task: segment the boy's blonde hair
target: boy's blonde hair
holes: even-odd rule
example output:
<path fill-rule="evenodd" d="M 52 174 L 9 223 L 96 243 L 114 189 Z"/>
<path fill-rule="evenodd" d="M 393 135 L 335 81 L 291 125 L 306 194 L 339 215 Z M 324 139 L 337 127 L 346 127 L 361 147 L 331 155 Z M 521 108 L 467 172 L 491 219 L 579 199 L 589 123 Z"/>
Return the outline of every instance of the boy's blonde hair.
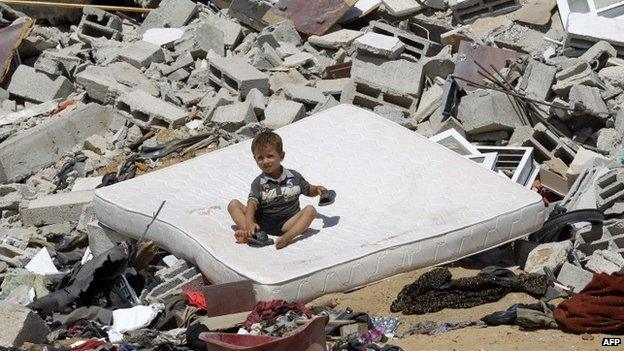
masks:
<path fill-rule="evenodd" d="M 283 151 L 283 143 L 281 137 L 277 133 L 267 130 L 262 132 L 255 136 L 252 142 L 251 146 L 251 150 L 255 155 L 256 150 L 262 149 L 267 145 L 271 145 L 275 147 L 276 150 L 280 155 Z"/>

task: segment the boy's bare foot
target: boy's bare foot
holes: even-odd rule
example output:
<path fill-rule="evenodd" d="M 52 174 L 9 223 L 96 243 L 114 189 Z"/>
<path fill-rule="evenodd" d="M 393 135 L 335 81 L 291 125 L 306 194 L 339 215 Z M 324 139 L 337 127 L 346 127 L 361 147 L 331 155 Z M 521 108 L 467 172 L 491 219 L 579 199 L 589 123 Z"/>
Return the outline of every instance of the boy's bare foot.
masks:
<path fill-rule="evenodd" d="M 283 237 L 280 237 L 276 239 L 276 241 L 275 245 L 278 250 L 283 248 L 287 246 L 289 242 L 290 241 Z"/>

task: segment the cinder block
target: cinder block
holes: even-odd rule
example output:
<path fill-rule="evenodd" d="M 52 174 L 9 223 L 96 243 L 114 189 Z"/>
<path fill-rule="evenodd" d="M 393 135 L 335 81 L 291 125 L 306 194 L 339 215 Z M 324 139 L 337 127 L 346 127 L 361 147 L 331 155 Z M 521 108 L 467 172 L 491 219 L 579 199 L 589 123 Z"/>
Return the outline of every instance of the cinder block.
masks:
<path fill-rule="evenodd" d="M 160 91 L 157 85 L 146 77 L 139 69 L 125 62 L 117 62 L 105 67 L 95 66 L 89 66 L 83 71 L 76 75 L 76 82 L 84 87 L 89 97 L 98 101 L 106 103 L 112 102 L 115 98 L 122 94 L 138 89 L 144 90 L 154 96 L 158 95 Z"/>
<path fill-rule="evenodd" d="M 605 212 L 605 215 L 612 214 L 611 210 L 614 205 L 623 201 L 624 195 L 624 173 L 617 169 L 615 169 L 600 177 L 596 186 L 596 203 L 597 209 Z"/>
<path fill-rule="evenodd" d="M 520 3 L 516 0 L 449 0 L 449 6 L 453 12 L 453 14 L 457 21 L 461 23 L 469 23 L 474 21 L 479 18 L 496 16 L 514 11 L 520 8 Z"/>
<path fill-rule="evenodd" d="M 141 90 L 136 90 L 120 96 L 116 103 L 117 110 L 125 117 L 134 123 L 144 128 L 154 127 L 159 128 L 176 128 L 184 124 L 188 114 L 186 111 L 174 105 L 153 96 Z"/>
<path fill-rule="evenodd" d="M 340 103 L 348 103 L 373 111 L 378 106 L 385 105 L 394 107 L 400 110 L 406 118 L 411 117 L 417 111 L 418 100 L 417 98 L 367 83 L 351 80 L 341 95 Z"/>
<path fill-rule="evenodd" d="M 284 94 L 290 99 L 294 101 L 300 102 L 310 107 L 309 109 L 313 108 L 317 104 L 322 102 L 326 99 L 324 95 L 320 89 L 303 85 L 299 85 L 293 84 L 288 83 L 283 86 Z"/>
<path fill-rule="evenodd" d="M 418 59 L 429 55 L 432 48 L 437 45 L 437 44 L 416 35 L 379 21 L 371 21 L 369 25 L 369 30 L 375 33 L 398 38 L 404 45 L 404 53 L 411 55 Z"/>
<path fill-rule="evenodd" d="M 423 8 L 422 5 L 415 0 L 382 0 L 386 9 L 390 15 L 396 17 L 400 17 L 409 15 L 417 12 Z"/>
<path fill-rule="evenodd" d="M 96 256 L 108 250 L 120 242 L 130 239 L 102 225 L 96 220 L 88 223 L 86 228 L 89 243 L 89 247 L 93 255 Z"/>
<path fill-rule="evenodd" d="M 308 42 L 318 47 L 332 49 L 336 49 L 350 45 L 353 41 L 364 34 L 363 32 L 354 30 L 346 29 L 340 29 L 340 30 L 333 32 L 320 36 L 313 35 L 308 38 Z M 379 34 L 385 34 L 384 32 Z"/>
<path fill-rule="evenodd" d="M 156 10 L 151 11 L 147 16 L 139 29 L 140 34 L 142 34 L 149 29 L 154 28 L 178 28 L 183 26 L 189 22 L 196 15 L 198 10 L 196 3 L 190 0 L 163 0 Z"/>
<path fill-rule="evenodd" d="M 17 133 L 0 145 L 0 183 L 13 182 L 19 181 L 40 170 L 51 165 L 60 159 L 64 153 L 76 145 L 84 142 L 87 137 L 96 134 L 102 134 L 108 131 L 114 117 L 111 109 L 97 104 L 90 104 L 67 112 L 42 124 L 27 130 Z"/>
<path fill-rule="evenodd" d="M 142 293 L 140 299 L 147 302 L 152 303 L 160 301 L 166 297 L 180 292 L 181 288 L 190 283 L 199 280 L 203 280 L 203 276 L 195 267 L 191 267 L 172 277 L 168 276 L 163 278 L 164 281 L 160 284 L 156 286 L 150 291 Z"/>
<path fill-rule="evenodd" d="M 68 79 L 62 76 L 51 77 L 46 74 L 38 72 L 32 67 L 24 65 L 20 65 L 11 76 L 7 90 L 14 95 L 31 102 L 41 103 L 60 98 L 63 99 L 73 92 L 73 85 Z"/>
<path fill-rule="evenodd" d="M 225 56 L 225 35 L 223 30 L 217 26 L 212 23 L 203 23 L 200 27 L 195 30 L 195 41 L 198 49 L 205 55 L 211 50 L 215 53 L 220 56 Z"/>
<path fill-rule="evenodd" d="M 38 198 L 30 201 L 20 209 L 20 214 L 23 224 L 29 226 L 38 226 L 79 220 L 85 206 L 91 203 L 94 195 L 94 191 L 79 191 L 75 192 L 59 193 Z"/>
<path fill-rule="evenodd" d="M 77 34 L 80 39 L 89 43 L 94 39 L 99 38 L 104 38 L 110 40 L 116 40 L 120 41 L 122 38 L 122 20 L 117 16 L 99 9 L 91 7 L 84 7 L 81 21 L 78 27 Z"/>
<path fill-rule="evenodd" d="M 529 146 L 534 148 L 534 157 L 537 162 L 540 163 L 557 158 L 561 159 L 568 167 L 572 162 L 576 154 L 572 149 L 562 142 L 555 134 L 550 131 L 542 124 L 538 123 L 532 128 L 526 126 L 518 127 L 508 142 L 511 145 Z"/>
<path fill-rule="evenodd" d="M 576 293 L 580 292 L 583 288 L 589 284 L 593 277 L 593 273 L 567 262 L 565 262 L 561 268 L 557 280 L 564 285 L 572 287 L 573 291 Z"/>
<path fill-rule="evenodd" d="M 237 19 L 242 22 L 259 31 L 266 27 L 267 23 L 262 20 L 264 14 L 272 8 L 272 3 L 264 0 L 232 0 L 228 9 L 228 14 L 232 17 Z"/>
<path fill-rule="evenodd" d="M 251 89 L 256 88 L 265 95 L 269 95 L 269 78 L 267 74 L 261 72 L 251 65 L 246 62 L 245 59 L 238 57 L 230 57 L 226 58 L 218 57 L 211 57 L 209 64 L 209 78 L 215 84 L 243 98 L 248 94 Z"/>
<path fill-rule="evenodd" d="M 164 62 L 165 58 L 164 53 L 160 46 L 141 40 L 132 43 L 126 46 L 119 56 L 120 60 L 124 61 L 140 69 L 149 67 L 150 63 L 159 63 Z"/>
<path fill-rule="evenodd" d="M 396 59 L 405 49 L 405 45 L 397 38 L 393 36 L 379 34 L 373 32 L 369 32 L 355 39 L 353 44 L 357 49 L 375 55 L 392 59 Z"/>
<path fill-rule="evenodd" d="M 358 55 L 357 59 L 354 59 L 351 70 L 351 78 L 358 82 L 380 87 L 385 90 L 393 91 L 402 95 L 410 95 L 416 97 L 421 96 L 423 85 L 423 64 L 404 60 L 387 61 L 361 55 Z"/>
<path fill-rule="evenodd" d="M 519 107 L 512 98 L 502 92 L 482 90 L 478 90 L 462 98 L 458 110 L 458 118 L 461 122 L 467 134 L 477 134 L 496 131 L 511 131 L 522 124 L 518 113 Z"/>
<path fill-rule="evenodd" d="M 44 321 L 33 311 L 26 307 L 4 301 L 0 301 L 0 324 L 2 327 L 0 330 L 0 347 L 8 349 L 15 347 L 21 347 L 26 341 L 34 344 L 39 344 L 45 341 L 47 335 L 50 331 Z"/>
<path fill-rule="evenodd" d="M 575 108 L 574 114 L 585 115 L 594 115 L 606 120 L 609 116 L 609 111 L 604 101 L 601 96 L 601 90 L 597 88 L 581 85 L 575 85 L 570 89 L 569 100 L 570 107 Z"/>
<path fill-rule="evenodd" d="M 217 107 L 211 120 L 211 122 L 218 124 L 225 130 L 230 132 L 234 132 L 249 123 L 257 123 L 258 121 L 252 106 L 249 102 L 236 102 L 236 103 L 229 105 Z"/>
<path fill-rule="evenodd" d="M 581 13 L 573 12 L 568 15 L 566 30 L 567 28 L 567 34 L 564 47 L 569 47 L 586 50 L 590 48 L 597 42 L 601 40 L 609 42 L 617 51 L 619 56 L 624 55 L 624 39 L 621 34 L 624 32 L 624 23 L 618 18 L 610 18 L 587 13 Z"/>
<path fill-rule="evenodd" d="M 32 255 L 25 251 L 21 249 L 7 243 L 0 243 L 0 262 L 5 262 L 8 266 L 17 268 L 21 268 L 29 262 L 32 257 Z"/>
<path fill-rule="evenodd" d="M 545 100 L 549 97 L 551 89 L 554 82 L 556 71 L 556 67 L 547 65 L 531 59 L 518 85 L 518 88 L 524 91 L 526 95 L 540 100 Z"/>
<path fill-rule="evenodd" d="M 556 74 L 556 84 L 552 86 L 552 90 L 560 97 L 567 97 L 572 87 L 578 85 L 582 85 L 594 87 L 603 87 L 601 81 L 597 73 L 593 71 L 589 63 L 579 60 L 578 63 L 570 67 L 564 69 Z"/>
<path fill-rule="evenodd" d="M 298 102 L 283 100 L 278 100 L 272 99 L 264 111 L 264 118 L 263 123 L 266 127 L 275 130 L 298 120 L 304 117 L 306 111 L 304 105 Z"/>
<path fill-rule="evenodd" d="M 224 35 L 224 44 L 227 48 L 232 49 L 236 47 L 243 39 L 243 31 L 241 26 L 237 23 L 228 19 L 228 18 L 217 15 L 210 15 L 208 18 L 208 22 L 222 31 Z"/>

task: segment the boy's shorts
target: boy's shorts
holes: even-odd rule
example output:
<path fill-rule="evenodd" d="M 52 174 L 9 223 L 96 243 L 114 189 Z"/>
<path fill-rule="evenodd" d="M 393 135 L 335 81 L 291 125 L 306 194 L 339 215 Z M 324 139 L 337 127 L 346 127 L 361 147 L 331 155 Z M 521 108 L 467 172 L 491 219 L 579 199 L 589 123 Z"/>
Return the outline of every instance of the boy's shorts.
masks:
<path fill-rule="evenodd" d="M 256 221 L 259 225 L 262 231 L 263 231 L 270 235 L 280 236 L 284 233 L 282 229 L 283 225 L 285 224 L 287 220 L 293 216 L 283 217 L 263 216 L 261 212 L 257 211 L 255 217 Z"/>

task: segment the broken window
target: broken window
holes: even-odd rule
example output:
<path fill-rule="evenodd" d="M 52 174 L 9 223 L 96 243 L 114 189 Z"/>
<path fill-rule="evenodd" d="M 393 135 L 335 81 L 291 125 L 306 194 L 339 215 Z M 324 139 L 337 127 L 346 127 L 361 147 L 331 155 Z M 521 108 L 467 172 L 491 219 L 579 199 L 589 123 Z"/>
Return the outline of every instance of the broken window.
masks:
<path fill-rule="evenodd" d="M 567 20 L 569 13 L 573 12 L 580 13 L 588 13 L 603 17 L 614 18 L 624 18 L 624 0 L 557 0 L 559 10 L 563 24 L 567 27 Z"/>

